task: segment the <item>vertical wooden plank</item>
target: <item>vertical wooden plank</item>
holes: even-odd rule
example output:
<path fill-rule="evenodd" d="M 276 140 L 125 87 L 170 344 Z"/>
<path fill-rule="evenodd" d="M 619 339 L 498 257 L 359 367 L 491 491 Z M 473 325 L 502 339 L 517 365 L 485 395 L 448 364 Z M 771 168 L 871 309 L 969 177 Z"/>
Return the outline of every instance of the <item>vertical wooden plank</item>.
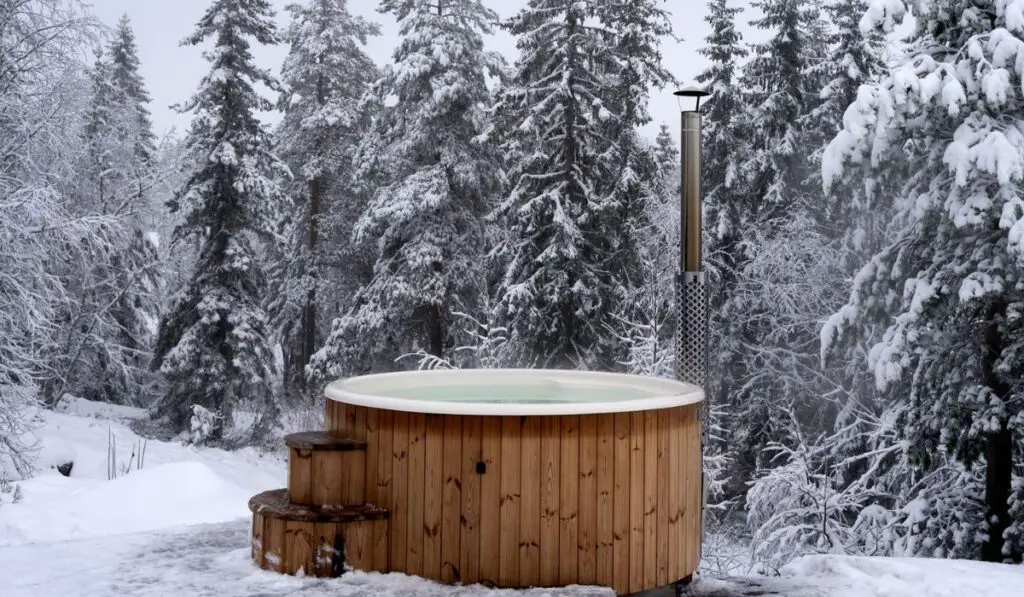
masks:
<path fill-rule="evenodd" d="M 259 513 L 254 513 L 252 518 L 251 541 L 251 556 L 254 562 L 259 566 L 263 566 L 263 529 L 264 523 L 263 518 Z"/>
<path fill-rule="evenodd" d="M 374 551 L 371 546 L 372 538 L 372 521 L 347 522 L 344 526 L 345 550 L 345 564 L 359 571 L 372 571 L 374 567 L 373 558 Z"/>
<path fill-rule="evenodd" d="M 542 418 L 541 455 L 540 520 L 540 558 L 539 581 L 540 586 L 558 586 L 560 564 L 559 560 L 560 550 L 559 534 L 560 530 L 561 444 L 561 419 L 557 416 L 547 416 Z"/>
<path fill-rule="evenodd" d="M 344 404 L 329 398 L 325 400 L 325 430 L 329 432 L 341 432 L 343 420 L 341 414 Z"/>
<path fill-rule="evenodd" d="M 406 572 L 411 575 L 422 575 L 424 571 L 423 566 L 425 489 L 425 448 L 424 437 L 426 417 L 422 413 L 409 413 L 408 484 L 408 500 L 407 553 Z"/>
<path fill-rule="evenodd" d="M 361 458 L 351 459 L 351 482 L 350 493 L 356 504 L 367 504 L 366 493 L 366 453 L 364 452 Z M 368 408 L 347 406 L 345 415 L 350 419 L 354 437 L 361 440 L 366 440 L 366 420 Z"/>
<path fill-rule="evenodd" d="M 670 513 L 669 487 L 671 482 L 669 475 L 669 450 L 670 420 L 672 409 L 661 409 L 656 411 L 658 447 L 657 452 L 657 511 L 656 515 L 657 543 L 656 551 L 657 557 L 657 586 L 663 586 L 676 579 L 670 578 L 668 571 L 668 521 Z"/>
<path fill-rule="evenodd" d="M 288 500 L 296 504 L 307 505 L 312 504 L 312 455 L 310 450 L 294 448 L 289 448 Z"/>
<path fill-rule="evenodd" d="M 303 574 L 310 575 L 315 572 L 313 565 L 314 547 L 312 533 L 313 523 L 294 521 L 285 521 L 285 546 L 284 550 L 287 556 L 284 571 L 289 574 L 298 574 L 301 569 Z"/>
<path fill-rule="evenodd" d="M 393 411 L 387 410 L 380 410 L 378 415 L 377 440 L 378 445 L 377 454 L 377 476 L 376 505 L 391 511 L 393 501 L 392 484 L 393 450 Z M 376 570 L 387 573 L 390 569 L 389 532 L 389 520 L 374 521 L 374 561 Z"/>
<path fill-rule="evenodd" d="M 652 588 L 657 586 L 657 525 L 658 467 L 658 419 L 656 411 L 649 410 L 644 412 L 644 471 L 643 475 L 644 495 L 643 525 L 644 529 L 644 573 L 643 577 L 644 588 Z"/>
<path fill-rule="evenodd" d="M 407 572 L 408 538 L 408 527 L 410 491 L 408 481 L 409 413 L 396 411 L 393 415 L 392 482 L 392 502 L 389 508 L 390 520 L 390 565 L 393 571 Z M 414 496 L 417 500 L 420 496 Z"/>
<path fill-rule="evenodd" d="M 444 487 L 443 465 L 445 456 L 444 451 L 444 414 L 426 414 L 425 419 L 424 446 L 425 461 L 424 467 L 423 569 L 422 577 L 439 580 L 441 572 L 441 538 L 442 506 Z"/>
<path fill-rule="evenodd" d="M 442 473 L 444 482 L 441 509 L 440 555 L 440 581 L 449 583 L 461 580 L 460 556 L 462 491 L 462 431 L 463 417 L 456 415 L 444 415 L 443 420 L 443 452 L 441 456 L 443 460 Z"/>
<path fill-rule="evenodd" d="M 340 525 L 332 523 L 319 523 L 315 525 L 314 541 L 315 547 L 315 564 L 316 576 L 321 577 L 329 577 L 334 576 L 333 564 L 336 556 L 335 546 L 335 538 L 339 530 Z"/>
<path fill-rule="evenodd" d="M 614 506 L 613 521 L 613 559 L 614 565 L 613 586 L 617 594 L 628 594 L 630 587 L 630 577 L 631 503 L 631 481 L 630 477 L 632 450 L 631 437 L 631 413 L 615 413 L 614 418 L 614 431 L 613 502 Z"/>
<path fill-rule="evenodd" d="M 365 416 L 366 442 L 364 473 L 364 492 L 365 502 L 370 504 L 379 505 L 377 494 L 377 466 L 378 452 L 380 448 L 377 436 L 379 410 L 375 408 L 364 408 Z"/>
<path fill-rule="evenodd" d="M 614 582 L 613 537 L 613 521 L 614 511 L 613 500 L 614 478 L 614 415 L 610 414 L 596 415 L 597 421 L 596 510 L 596 585 L 612 587 Z"/>
<path fill-rule="evenodd" d="M 500 568 L 500 547 L 499 538 L 500 534 L 501 470 L 501 417 L 485 416 L 482 420 L 482 430 L 481 437 L 482 459 L 486 470 L 481 479 L 480 522 L 480 582 L 498 584 Z"/>
<path fill-rule="evenodd" d="M 559 558 L 559 583 L 564 585 L 578 582 L 578 523 L 579 489 L 579 416 L 561 416 L 561 480 L 559 510 L 560 523 L 559 532 L 560 551 Z"/>
<path fill-rule="evenodd" d="M 314 480 L 311 495 L 313 504 L 320 505 L 344 505 L 352 501 L 346 489 L 348 487 L 351 470 L 346 465 L 348 461 L 361 456 L 359 454 L 340 451 L 313 451 L 312 456 L 312 473 Z"/>
<path fill-rule="evenodd" d="M 520 454 L 521 454 L 521 486 L 519 542 L 519 578 L 521 586 L 537 586 L 539 582 L 540 565 L 541 481 L 541 435 L 543 422 L 541 417 L 532 416 L 523 418 Z"/>
<path fill-rule="evenodd" d="M 480 538 L 481 476 L 477 471 L 477 463 L 482 461 L 481 434 L 482 421 L 480 416 L 462 417 L 462 464 L 461 481 L 460 552 L 459 564 L 462 583 L 471 584 L 478 582 L 480 578 Z"/>
<path fill-rule="evenodd" d="M 350 436 L 359 439 L 363 439 L 361 431 L 357 426 L 357 419 L 358 411 L 362 409 L 363 407 L 353 405 L 345 404 L 342 412 L 344 420 L 343 423 L 343 427 Z"/>
<path fill-rule="evenodd" d="M 671 409 L 670 419 L 669 442 L 669 505 L 668 532 L 669 540 L 668 547 L 669 575 L 672 581 L 678 580 L 684 576 L 681 572 L 683 568 L 682 541 L 682 498 L 686 482 L 682 466 L 684 459 L 682 452 L 684 448 L 681 435 L 684 429 L 683 424 L 683 407 Z"/>
<path fill-rule="evenodd" d="M 286 560 L 285 545 L 285 521 L 281 519 L 269 518 L 264 518 L 264 533 L 263 537 L 264 545 L 263 555 L 264 559 L 264 568 L 270 570 L 277 572 L 283 572 Z"/>
<path fill-rule="evenodd" d="M 501 438 L 501 498 L 500 502 L 501 536 L 499 550 L 500 555 L 499 580 L 501 586 L 514 587 L 519 585 L 519 552 L 521 460 L 520 449 L 523 417 L 508 416 L 502 417 Z"/>
<path fill-rule="evenodd" d="M 702 490 L 700 444 L 702 419 L 700 413 L 701 404 L 683 407 L 689 412 L 687 417 L 688 429 L 686 436 L 689 442 L 688 458 L 686 462 L 690 499 L 686 513 L 688 517 L 688 534 L 687 538 L 689 566 L 684 569 L 684 575 L 690 574 L 699 567 L 701 531 L 701 512 Z"/>
<path fill-rule="evenodd" d="M 578 534 L 578 584 L 593 585 L 596 581 L 596 538 L 597 516 L 597 480 L 596 476 L 597 456 L 597 415 L 580 415 L 579 420 L 579 441 Z"/>
<path fill-rule="evenodd" d="M 630 439 L 631 445 L 629 482 L 630 494 L 630 532 L 629 537 L 630 545 L 629 549 L 630 557 L 630 583 L 629 592 L 637 592 L 643 589 L 644 575 L 644 554 L 643 550 L 644 542 L 644 435 L 645 429 L 643 412 L 631 412 L 630 417 Z"/>

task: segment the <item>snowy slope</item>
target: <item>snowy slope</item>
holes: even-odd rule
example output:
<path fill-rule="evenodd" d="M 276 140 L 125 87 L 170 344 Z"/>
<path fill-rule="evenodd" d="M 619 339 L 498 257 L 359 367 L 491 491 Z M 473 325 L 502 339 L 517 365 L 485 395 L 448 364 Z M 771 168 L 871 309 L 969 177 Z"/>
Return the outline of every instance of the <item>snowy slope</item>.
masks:
<path fill-rule="evenodd" d="M 121 420 L 142 414 L 134 409 L 70 400 L 62 413 L 44 412 L 45 424 L 35 432 L 41 443 L 38 475 L 20 483 L 23 496 L 21 503 L 0 505 L 0 546 L 70 540 L 159 529 L 175 526 L 228 521 L 248 516 L 247 500 L 257 492 L 286 485 L 286 467 L 282 457 L 262 456 L 252 449 L 230 452 L 217 449 L 201 449 L 174 443 L 147 440 L 142 469 L 138 469 L 138 456 L 130 456 L 134 447 L 138 451 L 139 439 Z M 107 480 L 109 436 L 116 447 L 117 479 Z M 70 477 L 64 477 L 51 467 L 69 460 L 74 461 Z M 121 474 L 131 461 L 130 473 Z"/>
<path fill-rule="evenodd" d="M 23 484 L 24 501 L 0 506 L 0 597 L 152 597 L 170 595 L 231 597 L 393 597 L 435 596 L 440 597 L 612 597 L 612 591 L 594 586 L 522 591 L 494 590 L 481 587 L 451 587 L 399 574 L 354 573 L 330 580 L 277 575 L 257 569 L 249 559 L 249 496 L 262 490 L 286 485 L 284 459 L 247 450 L 236 452 L 193 448 L 169 442 L 148 441 L 143 468 L 107 481 L 107 432 L 115 435 L 119 462 L 126 463 L 137 438 L 119 419 L 138 416 L 139 412 L 72 401 L 66 413 L 44 413 L 46 424 L 37 432 L 43 442 L 42 465 L 73 457 L 75 464 L 69 479 L 47 468 Z M 1024 567 L 941 560 L 813 556 L 796 560 L 781 571 L 781 576 L 698 580 L 688 593 L 703 597 L 733 597 L 750 595 L 800 597 L 1015 597 L 1024 596 Z"/>

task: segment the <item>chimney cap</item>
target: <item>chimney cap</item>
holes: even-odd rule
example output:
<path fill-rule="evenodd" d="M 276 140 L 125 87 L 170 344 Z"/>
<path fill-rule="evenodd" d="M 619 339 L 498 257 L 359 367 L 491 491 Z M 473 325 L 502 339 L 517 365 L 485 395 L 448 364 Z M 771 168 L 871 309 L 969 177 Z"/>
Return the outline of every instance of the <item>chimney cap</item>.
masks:
<path fill-rule="evenodd" d="M 712 94 L 704 89 L 693 85 L 691 85 L 674 92 L 673 95 L 683 97 L 696 97 L 698 98 L 705 97 Z"/>

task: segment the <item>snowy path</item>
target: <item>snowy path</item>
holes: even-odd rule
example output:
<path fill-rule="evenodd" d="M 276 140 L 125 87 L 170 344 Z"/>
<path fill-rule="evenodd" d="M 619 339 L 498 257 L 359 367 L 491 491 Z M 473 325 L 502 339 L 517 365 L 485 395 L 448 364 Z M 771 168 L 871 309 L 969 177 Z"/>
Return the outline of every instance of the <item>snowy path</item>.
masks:
<path fill-rule="evenodd" d="M 258 570 L 249 559 L 248 538 L 249 520 L 241 519 L 231 522 L 54 543 L 42 543 L 0 548 L 0 594 L 4 597 L 165 597 L 173 594 L 200 597 L 613 597 L 610 590 L 594 587 L 571 587 L 562 589 L 496 590 L 479 586 L 453 587 L 399 574 L 351 573 L 337 579 L 295 578 Z M 1005 597 L 1020 596 L 1024 590 L 1024 567 L 935 560 L 809 557 L 797 560 L 777 578 L 707 579 L 695 583 L 686 594 L 695 597 Z M 643 597 L 671 595 L 670 591 L 651 591 Z"/>
<path fill-rule="evenodd" d="M 162 597 L 173 594 L 195 597 L 536 597 L 613 597 L 610 590 L 593 587 L 571 587 L 563 589 L 495 590 L 480 586 L 451 587 L 399 574 L 386 575 L 355 573 L 328 580 L 282 576 L 257 569 L 249 560 L 248 539 L 249 522 L 243 519 L 234 522 L 65 542 L 33 544 L 0 549 L 0 593 L 5 597 Z M 772 594 L 756 583 L 744 585 L 719 581 L 704 581 L 690 593 L 706 597 L 768 596 Z M 779 593 L 796 597 L 819 597 L 829 593 L 815 590 Z M 668 591 L 648 593 L 652 597 Z"/>

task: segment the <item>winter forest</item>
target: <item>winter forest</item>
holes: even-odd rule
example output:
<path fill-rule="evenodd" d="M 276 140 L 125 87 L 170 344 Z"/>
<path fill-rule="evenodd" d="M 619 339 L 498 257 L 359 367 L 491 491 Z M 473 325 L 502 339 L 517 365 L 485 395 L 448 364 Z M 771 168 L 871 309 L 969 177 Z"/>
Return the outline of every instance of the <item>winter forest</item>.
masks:
<path fill-rule="evenodd" d="M 378 66 L 364 50 L 380 26 L 352 13 L 346 0 L 296 0 L 279 16 L 269 0 L 212 0 L 183 45 L 203 47 L 207 69 L 197 89 L 183 89 L 177 109 L 192 121 L 182 134 L 157 137 L 131 20 L 102 24 L 82 0 L 0 0 L 0 462 L 6 490 L 33 474 L 37 415 L 71 397 L 149 409 L 149 436 L 230 448 L 271 445 L 286 418 L 320 416 L 323 385 L 342 376 L 421 368 L 548 367 L 674 377 L 680 176 L 677 121 L 652 123 L 649 94 L 695 83 L 713 92 L 703 111 L 704 259 L 712 281 L 707 532 L 746 548 L 761 570 L 769 573 L 801 553 L 904 555 L 1020 562 L 1024 551 L 1024 0 L 709 0 L 705 38 L 682 40 L 709 65 L 696 81 L 674 81 L 663 42 L 674 36 L 668 15 L 686 8 L 682 0 L 529 0 L 513 18 L 501 19 L 484 0 L 379 0 L 379 10 L 396 18 L 401 36 L 390 63 Z M 487 37 L 500 29 L 515 38 L 517 56 L 510 60 L 488 48 Z M 258 64 L 251 50 L 271 44 L 288 48 L 281 68 Z M 740 29 L 763 31 L 763 41 L 745 41 Z M 647 124 L 661 125 L 654 139 L 640 132 Z"/>

